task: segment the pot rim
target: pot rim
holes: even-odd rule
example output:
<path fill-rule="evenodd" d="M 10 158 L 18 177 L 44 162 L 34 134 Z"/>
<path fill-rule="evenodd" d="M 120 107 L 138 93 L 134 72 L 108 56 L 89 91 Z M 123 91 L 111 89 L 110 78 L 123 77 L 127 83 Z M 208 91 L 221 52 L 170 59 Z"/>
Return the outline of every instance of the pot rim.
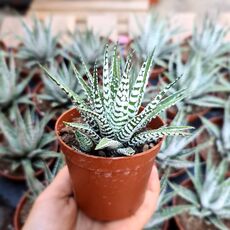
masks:
<path fill-rule="evenodd" d="M 27 191 L 27 192 L 23 194 L 18 203 L 15 210 L 13 217 L 13 225 L 15 229 L 15 230 L 19 230 L 21 229 L 20 224 L 20 215 L 22 208 L 25 204 L 28 198 L 27 196 L 28 196 L 29 191 Z"/>
<path fill-rule="evenodd" d="M 55 132 L 59 142 L 69 150 L 75 152 L 76 154 L 80 154 L 87 158 L 94 159 L 111 160 L 127 160 L 131 158 L 137 158 L 149 153 L 153 151 L 158 148 L 159 144 L 160 146 L 165 138 L 166 137 L 161 138 L 159 142 L 154 146 L 146 151 L 135 154 L 130 156 L 112 157 L 106 157 L 91 155 L 88 154 L 80 151 L 77 151 L 72 148 L 65 143 L 61 138 L 59 134 L 59 129 L 58 127 L 61 122 L 60 120 L 67 114 L 73 111 L 74 110 L 78 111 L 76 107 L 75 107 L 66 111 L 60 115 L 56 122 L 55 127 Z M 164 121 L 158 116 L 157 117 L 164 125 Z"/>

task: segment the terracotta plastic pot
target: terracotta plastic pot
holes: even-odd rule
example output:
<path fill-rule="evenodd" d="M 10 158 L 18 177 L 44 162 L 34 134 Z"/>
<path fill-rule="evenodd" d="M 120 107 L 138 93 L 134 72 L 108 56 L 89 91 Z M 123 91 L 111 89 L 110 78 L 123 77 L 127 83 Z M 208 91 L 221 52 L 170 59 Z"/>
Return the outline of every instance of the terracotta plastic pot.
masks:
<path fill-rule="evenodd" d="M 110 221 L 127 217 L 134 214 L 143 201 L 145 192 L 156 154 L 158 153 L 163 140 L 160 140 L 158 144 L 152 148 L 144 152 L 128 157 L 113 157 L 109 158 L 93 156 L 76 151 L 64 143 L 59 135 L 60 130 L 65 127 L 63 121 L 71 122 L 75 118 L 80 116 L 79 112 L 74 108 L 62 114 L 57 121 L 55 129 L 62 151 L 65 155 L 72 182 L 75 197 L 78 207 L 90 217 L 97 220 L 104 221 Z M 163 125 L 163 121 L 158 117 L 151 121 L 149 127 L 153 129 Z"/>
<path fill-rule="evenodd" d="M 23 209 L 25 205 L 28 200 L 27 193 L 23 195 L 20 200 L 18 204 L 17 205 L 14 215 L 13 220 L 13 225 L 15 230 L 21 230 L 22 226 L 21 222 L 20 218 L 21 220 L 21 215 L 22 209 Z"/>
<path fill-rule="evenodd" d="M 164 74 L 162 73 L 166 70 L 164 69 L 166 68 L 158 66 L 156 67 L 151 70 L 149 79 L 152 80 L 154 80 L 158 78 L 160 76 L 158 75 Z"/>

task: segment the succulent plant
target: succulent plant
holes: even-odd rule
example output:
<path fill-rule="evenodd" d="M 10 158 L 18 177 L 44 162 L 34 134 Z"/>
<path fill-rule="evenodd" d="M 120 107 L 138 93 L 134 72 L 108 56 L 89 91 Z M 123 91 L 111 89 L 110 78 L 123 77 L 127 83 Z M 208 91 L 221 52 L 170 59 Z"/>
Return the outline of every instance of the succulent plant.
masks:
<path fill-rule="evenodd" d="M 205 148 L 206 148 L 213 143 L 210 141 L 204 142 L 206 143 L 199 144 L 195 146 L 194 143 L 195 140 L 200 134 L 204 129 L 202 127 L 193 132 L 190 136 L 184 137 L 177 136 L 173 137 L 171 136 L 166 137 L 166 138 L 162 145 L 160 152 L 157 154 L 156 159 L 160 169 L 164 171 L 168 168 L 171 169 L 178 169 L 191 167 L 195 164 L 191 161 L 187 160 L 188 158 L 189 157 L 194 155 L 196 151 L 200 151 Z M 188 122 L 186 120 L 186 115 L 183 111 L 183 109 L 181 109 L 177 114 L 171 123 L 171 125 L 176 126 L 180 124 L 187 125 Z"/>
<path fill-rule="evenodd" d="M 186 126 L 172 126 L 168 127 L 164 126 L 158 129 L 150 130 L 146 129 L 147 124 L 161 112 L 185 97 L 184 89 L 176 92 L 167 97 L 166 94 L 171 87 L 175 84 L 178 79 L 163 90 L 140 112 L 141 103 L 143 98 L 148 79 L 149 72 L 153 61 L 153 54 L 144 62 L 133 86 L 131 89 L 129 83 L 131 78 L 130 73 L 132 53 L 128 56 L 124 69 L 120 69 L 119 58 L 117 55 L 117 47 L 115 46 L 111 62 L 109 57 L 108 46 L 106 46 L 104 58 L 103 73 L 103 85 L 101 89 L 98 83 L 97 68 L 95 64 L 94 68 L 94 72 L 92 76 L 86 68 L 86 73 L 88 78 L 88 82 L 84 80 L 75 67 L 72 65 L 75 73 L 87 96 L 85 100 L 64 85 L 44 67 L 43 68 L 48 75 L 69 97 L 80 112 L 85 124 L 81 123 L 65 122 L 65 125 L 72 127 L 75 131 L 75 135 L 81 150 L 85 152 L 91 152 L 95 150 L 100 150 L 105 149 L 108 156 L 130 155 L 138 152 L 137 148 L 142 146 L 147 143 L 155 143 L 161 138 L 166 135 L 188 135 L 187 130 L 192 127 Z"/>
<path fill-rule="evenodd" d="M 36 115 L 34 111 L 30 109 L 27 109 L 21 114 L 18 109 L 13 123 L 0 111 L 0 130 L 3 136 L 3 140 L 0 144 L 0 150 L 1 162 L 5 162 L 8 168 L 6 169 L 11 173 L 13 173 L 20 168 L 25 169 L 25 166 L 30 167 L 34 171 L 37 167 L 37 161 L 49 159 L 58 155 L 56 152 L 50 149 L 50 145 L 54 144 L 55 136 L 53 131 L 46 131 L 45 129 L 48 122 L 53 115 L 52 114 L 46 115 L 41 121 Z"/>
<path fill-rule="evenodd" d="M 6 113 L 10 115 L 11 119 L 13 119 L 13 114 L 15 114 L 15 108 L 20 104 L 32 104 L 29 94 L 25 93 L 27 87 L 32 76 L 32 75 L 24 79 L 21 79 L 18 70 L 15 66 L 15 63 L 12 55 L 10 55 L 9 60 L 9 66 L 8 66 L 4 57 L 2 55 L 0 58 L 0 83 L 1 87 L 0 94 L 0 111 L 4 111 Z"/>
<path fill-rule="evenodd" d="M 70 34 L 72 41 L 72 43 L 69 49 L 70 53 L 74 56 L 74 60 L 77 64 L 81 64 L 81 59 L 83 59 L 86 64 L 90 67 L 93 67 L 96 60 L 97 60 L 98 64 L 103 64 L 103 58 L 104 48 L 106 44 L 107 44 L 109 39 L 105 37 L 100 36 L 99 34 L 90 29 L 86 29 L 88 30 L 82 32 L 76 29 L 74 33 Z"/>
<path fill-rule="evenodd" d="M 140 35 L 134 38 L 133 42 L 131 46 L 135 51 L 141 62 L 145 60 L 151 53 L 155 48 L 155 55 L 154 60 L 155 64 L 165 67 L 167 66 L 165 61 L 169 59 L 171 54 L 180 44 L 172 43 L 173 36 L 179 33 L 179 28 L 171 28 L 170 24 L 168 19 L 164 18 L 160 18 L 156 13 L 150 13 L 147 18 L 147 20 L 144 28 L 139 22 L 140 31 Z"/>
<path fill-rule="evenodd" d="M 202 166 L 200 162 L 199 156 L 197 153 L 196 155 L 194 171 L 194 175 L 188 171 L 189 177 L 192 183 L 192 188 L 187 188 L 183 186 L 174 184 L 170 184 L 176 193 L 190 204 L 193 206 L 189 209 L 189 214 L 197 217 L 203 219 L 208 222 L 212 224 L 217 228 L 221 230 L 225 230 L 230 229 L 224 224 L 224 220 L 229 220 L 230 216 L 230 178 L 226 178 L 227 168 L 227 162 L 223 161 L 216 167 L 211 160 L 211 156 L 208 157 L 206 166 L 205 175 L 202 174 Z"/>
<path fill-rule="evenodd" d="M 230 116 L 230 97 L 226 100 L 224 108 L 224 115 L 222 128 L 203 117 L 201 118 L 203 123 L 207 129 L 210 134 L 210 135 L 215 137 L 215 141 L 217 149 L 217 151 L 220 155 L 222 159 L 226 159 L 229 163 L 230 161 Z"/>
<path fill-rule="evenodd" d="M 192 37 L 189 43 L 193 53 L 197 54 L 195 55 L 199 55 L 206 61 L 214 61 L 224 55 L 228 53 L 230 49 L 230 43 L 225 41 L 226 35 L 227 35 L 229 31 L 229 27 L 224 27 L 217 23 L 217 18 L 215 17 L 211 17 L 210 15 L 206 15 L 203 20 L 201 26 L 199 26 L 195 25 L 193 29 Z"/>
<path fill-rule="evenodd" d="M 184 212 L 188 210 L 191 207 L 188 205 L 179 205 L 170 207 L 166 205 L 172 200 L 175 194 L 175 191 L 167 192 L 168 180 L 167 178 L 169 173 L 167 171 L 166 174 L 162 177 L 160 182 L 161 186 L 160 196 L 159 197 L 156 210 L 151 218 L 147 224 L 146 224 L 144 229 L 148 230 L 161 230 L 162 228 L 163 223 L 171 218 Z"/>
<path fill-rule="evenodd" d="M 44 92 L 40 93 L 42 94 L 37 94 L 38 99 L 44 101 L 50 102 L 51 109 L 60 108 L 66 108 L 70 107 L 71 103 L 71 102 L 64 92 L 55 84 L 50 79 L 45 76 L 43 76 Z M 80 95 L 80 94 L 84 94 L 83 93 L 82 89 L 77 79 L 74 75 L 72 68 L 67 67 L 67 65 L 63 62 L 60 67 L 57 64 L 53 63 L 50 65 L 49 70 L 53 75 L 55 75 L 58 80 L 58 81 L 62 82 L 62 84 L 69 88 L 73 91 Z"/>
<path fill-rule="evenodd" d="M 43 64 L 54 60 L 61 52 L 59 48 L 58 47 L 58 42 L 60 35 L 53 35 L 52 32 L 52 20 L 50 19 L 47 24 L 44 23 L 34 16 L 32 19 L 33 23 L 33 27 L 31 28 L 23 21 L 22 20 L 23 36 L 19 38 L 22 43 L 22 46 L 21 46 L 17 55 L 20 59 L 22 59 L 26 61 L 26 65 L 29 67 L 33 66 L 39 63 L 43 63 Z"/>
<path fill-rule="evenodd" d="M 44 170 L 44 174 L 45 180 L 41 182 L 41 181 L 34 176 L 33 172 L 30 167 L 25 166 L 25 169 L 27 177 L 27 185 L 29 189 L 29 198 L 31 203 L 33 203 L 43 190 L 52 182 L 54 178 L 62 167 L 64 166 L 64 157 L 60 154 L 59 154 L 54 165 L 51 170 L 47 164 L 43 161 L 38 161 L 37 163 L 37 167 Z"/>
<path fill-rule="evenodd" d="M 171 92 L 174 90 L 179 90 L 186 87 L 187 96 L 180 104 L 184 106 L 188 112 L 192 112 L 192 106 L 207 107 L 211 107 L 222 108 L 223 106 L 220 99 L 212 94 L 214 93 L 223 92 L 229 92 L 230 88 L 226 85 L 219 82 L 219 73 L 220 67 L 214 64 L 206 65 L 204 61 L 200 56 L 196 56 L 192 57 L 188 63 L 183 64 L 181 57 L 181 52 L 179 51 L 172 55 L 170 60 L 168 73 L 166 74 L 169 81 L 169 83 L 173 82 L 177 77 L 183 75 L 183 76 L 178 82 L 175 88 L 172 88 Z M 167 83 L 161 81 L 161 82 L 164 88 Z"/>

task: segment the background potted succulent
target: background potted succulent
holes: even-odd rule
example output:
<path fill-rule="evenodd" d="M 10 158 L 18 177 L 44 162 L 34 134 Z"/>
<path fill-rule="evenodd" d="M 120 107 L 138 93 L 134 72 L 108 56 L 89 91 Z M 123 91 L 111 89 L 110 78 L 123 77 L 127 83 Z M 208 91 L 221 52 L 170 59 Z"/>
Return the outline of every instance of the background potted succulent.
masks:
<path fill-rule="evenodd" d="M 206 119 L 208 118 L 201 117 L 201 119 L 208 132 L 209 135 L 201 134 L 201 136 L 198 141 L 200 142 L 205 141 L 205 139 L 215 138 L 214 139 L 214 150 L 212 155 L 214 159 L 215 163 L 219 163 L 220 161 L 224 159 L 230 162 L 230 146 L 229 142 L 230 138 L 230 97 L 225 103 L 224 110 L 224 114 L 223 118 L 219 117 L 220 118 L 215 118 L 211 120 Z M 207 156 L 207 151 L 201 151 L 202 155 L 206 160 Z"/>
<path fill-rule="evenodd" d="M 103 63 L 103 57 L 104 49 L 105 45 L 109 42 L 109 40 L 108 36 L 104 37 L 100 36 L 99 33 L 95 32 L 91 29 L 87 28 L 86 30 L 81 32 L 76 28 L 73 33 L 69 33 L 72 42 L 71 43 L 69 49 L 68 47 L 68 52 L 70 55 L 69 59 L 70 58 L 75 64 L 79 65 L 80 68 L 82 64 L 81 59 L 83 59 L 87 66 L 93 71 L 94 64 L 96 59 L 97 59 L 98 66 L 101 67 Z"/>
<path fill-rule="evenodd" d="M 183 88 L 187 88 L 188 96 L 178 105 L 183 107 L 188 116 L 187 118 L 189 122 L 192 122 L 199 118 L 199 116 L 204 115 L 212 108 L 218 108 L 223 106 L 218 103 L 219 99 L 212 94 L 219 92 L 229 92 L 230 88 L 226 85 L 222 84 L 218 81 L 220 66 L 210 63 L 208 65 L 198 56 L 194 56 L 187 64 L 183 64 L 181 57 L 181 52 L 179 51 L 172 55 L 169 66 L 169 70 L 166 74 L 168 78 L 160 82 L 164 88 L 166 84 L 174 81 L 177 76 L 183 75 L 176 86 L 173 90 L 178 90 Z M 172 109 L 171 113 L 174 111 Z"/>
<path fill-rule="evenodd" d="M 43 119 L 39 120 L 38 116 L 30 109 L 26 109 L 22 114 L 17 109 L 14 122 L 10 120 L 0 111 L 0 132 L 1 130 L 0 153 L 1 157 L 0 162 L 0 174 L 3 176 L 13 180 L 25 180 L 28 175 L 31 171 L 37 175 L 41 175 L 42 170 L 37 167 L 37 162 L 41 160 L 49 161 L 58 155 L 56 152 L 57 148 L 57 144 L 55 141 L 55 137 L 54 132 L 46 128 L 47 123 L 53 115 L 46 115 Z"/>
<path fill-rule="evenodd" d="M 22 21 L 23 35 L 18 37 L 20 44 L 20 48 L 16 52 L 15 56 L 17 57 L 17 65 L 22 67 L 21 74 L 26 77 L 31 71 L 32 67 L 34 70 L 34 82 L 40 82 L 40 70 L 41 69 L 37 68 L 39 62 L 44 64 L 55 61 L 58 63 L 62 62 L 64 55 L 60 55 L 63 53 L 61 46 L 59 42 L 60 34 L 54 35 L 52 29 L 52 22 L 51 17 L 48 21 L 44 22 L 40 20 L 36 17 L 33 17 L 32 20 L 33 24 L 30 28 L 24 21 Z"/>
<path fill-rule="evenodd" d="M 172 188 L 176 191 L 179 197 L 175 197 L 174 204 L 191 204 L 192 206 L 187 213 L 181 214 L 175 217 L 179 229 L 188 229 L 187 225 L 188 226 L 196 226 L 196 229 L 215 229 L 226 230 L 230 228 L 229 216 L 230 216 L 229 200 L 230 192 L 230 178 L 225 179 L 227 171 L 227 161 L 222 161 L 218 166 L 214 166 L 212 162 L 210 156 L 207 160 L 206 168 L 204 176 L 202 173 L 202 166 L 200 163 L 199 155 L 197 153 L 195 162 L 194 175 L 189 173 L 189 180 L 182 183 L 182 185 L 171 184 Z"/>
<path fill-rule="evenodd" d="M 84 80 L 75 67 L 73 66 L 74 71 L 86 95 L 86 101 L 64 85 L 44 68 L 49 77 L 69 96 L 78 110 L 74 108 L 66 112 L 58 119 L 55 129 L 71 175 L 75 197 L 80 208 L 89 216 L 95 219 L 102 220 L 112 220 L 126 217 L 132 214 L 138 208 L 142 201 L 155 156 L 159 150 L 162 140 L 165 135 L 188 135 L 187 130 L 192 127 L 186 126 L 163 126 L 162 120 L 157 116 L 162 111 L 184 98 L 184 90 L 181 90 L 169 96 L 166 96 L 168 90 L 175 84 L 177 80 L 160 92 L 146 107 L 141 109 L 141 103 L 148 80 L 149 73 L 153 59 L 153 54 L 144 62 L 137 77 L 135 82 L 132 86 L 129 84 L 132 54 L 128 56 L 124 69 L 121 71 L 117 54 L 117 48 L 116 46 L 110 62 L 108 46 L 106 46 L 104 57 L 103 74 L 103 86 L 99 88 L 96 65 L 92 76 L 88 71 L 88 82 Z M 153 147 L 150 146 L 148 150 L 143 151 L 143 145 L 147 143 L 154 143 Z M 127 191 L 129 195 L 132 190 L 132 196 L 127 197 Z M 65 126 L 69 127 L 67 132 Z"/>
<path fill-rule="evenodd" d="M 190 168 L 194 166 L 193 160 L 195 152 L 200 151 L 209 147 L 213 143 L 207 139 L 205 142 L 201 143 L 195 145 L 196 137 L 197 139 L 205 128 L 201 127 L 196 130 L 196 131 L 192 132 L 190 136 L 184 137 L 178 136 L 174 137 L 172 136 L 166 137 L 163 143 L 160 151 L 156 157 L 156 161 L 159 169 L 162 174 L 165 170 L 170 169 L 170 178 L 179 176 L 185 172 L 186 168 Z M 170 124 L 174 126 L 180 125 L 178 124 L 188 126 L 188 122 L 186 120 L 186 114 L 181 109 Z"/>
<path fill-rule="evenodd" d="M 175 191 L 167 192 L 168 181 L 167 177 L 169 176 L 169 171 L 167 171 L 161 179 L 160 184 L 161 189 L 160 194 L 158 201 L 157 208 L 155 212 L 149 221 L 145 226 L 144 229 L 149 230 L 159 230 L 163 229 L 164 230 L 169 229 L 169 224 L 168 220 L 175 216 L 187 211 L 190 207 L 189 205 L 179 205 L 171 207 L 167 206 L 167 205 L 172 199 L 175 195 Z"/>
<path fill-rule="evenodd" d="M 174 28 L 171 27 L 169 19 L 163 18 L 153 12 L 148 15 L 144 28 L 140 23 L 138 23 L 140 31 L 140 35 L 134 37 L 130 45 L 136 52 L 136 57 L 137 55 L 138 62 L 142 63 L 151 53 L 155 48 L 154 63 L 155 65 L 151 71 L 150 76 L 153 79 L 159 76 L 159 74 L 162 74 L 167 67 L 167 63 L 171 55 L 175 49 L 179 47 L 179 44 L 171 42 L 176 34 L 180 31 L 178 27 Z"/>
<path fill-rule="evenodd" d="M 23 195 L 18 204 L 15 211 L 14 216 L 14 221 L 13 219 L 14 225 L 14 229 L 16 230 L 20 230 L 24 224 L 28 216 L 29 212 L 32 207 L 34 202 L 36 199 L 40 194 L 52 181 L 64 164 L 64 160 L 62 156 L 62 155 L 59 154 L 55 163 L 52 169 L 52 171 L 49 167 L 44 161 L 40 161 L 38 165 L 39 166 L 43 169 L 44 169 L 44 181 L 41 182 L 40 180 L 36 178 L 32 172 L 28 175 L 27 183 L 29 190 Z"/>
<path fill-rule="evenodd" d="M 218 23 L 217 16 L 215 17 L 212 15 L 205 15 L 205 16 L 202 21 L 201 25 L 194 25 L 193 31 L 192 34 L 191 39 L 188 40 L 188 44 L 190 49 L 190 56 L 195 56 L 199 55 L 206 63 L 210 62 L 214 62 L 223 65 L 226 61 L 227 60 L 225 56 L 229 53 L 230 45 L 230 43 L 225 40 L 226 37 L 229 31 L 229 27 L 225 26 L 223 26 Z"/>
<path fill-rule="evenodd" d="M 9 60 L 9 65 L 7 65 L 5 58 L 5 56 L 1 56 L 0 59 L 0 81 L 1 85 L 0 96 L 0 111 L 4 112 L 6 115 L 10 117 L 10 119 L 14 119 L 15 111 L 16 108 L 21 105 L 21 110 L 23 105 L 29 104 L 33 105 L 30 99 L 28 84 L 31 79 L 32 75 L 24 79 L 21 79 L 20 76 L 18 69 L 16 69 L 14 59 L 12 55 L 10 55 Z"/>
<path fill-rule="evenodd" d="M 40 116 L 45 116 L 49 112 L 54 112 L 55 114 L 54 120 L 56 121 L 57 116 L 58 116 L 65 110 L 71 107 L 72 105 L 71 101 L 61 89 L 48 78 L 44 75 L 42 75 L 42 82 L 37 85 L 34 89 L 33 94 L 33 99 L 36 109 Z M 72 68 L 68 67 L 64 62 L 59 66 L 54 63 L 50 65 L 49 70 L 60 82 L 75 92 L 80 95 L 84 93 L 77 79 L 74 75 Z"/>

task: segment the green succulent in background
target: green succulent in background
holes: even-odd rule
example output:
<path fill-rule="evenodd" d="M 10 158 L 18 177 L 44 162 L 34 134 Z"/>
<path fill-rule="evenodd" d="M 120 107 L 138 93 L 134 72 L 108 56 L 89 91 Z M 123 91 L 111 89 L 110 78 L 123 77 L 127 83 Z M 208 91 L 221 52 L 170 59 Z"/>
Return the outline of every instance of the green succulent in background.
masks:
<path fill-rule="evenodd" d="M 79 144 L 79 148 L 85 152 L 91 152 L 95 150 L 106 150 L 107 156 L 131 155 L 137 152 L 137 148 L 142 146 L 147 143 L 156 143 L 159 139 L 166 135 L 188 135 L 187 130 L 192 127 L 186 126 L 172 126 L 168 127 L 164 126 L 153 130 L 145 130 L 148 123 L 164 110 L 181 100 L 185 97 L 185 90 L 183 89 L 174 93 L 169 96 L 166 95 L 170 88 L 176 83 L 178 79 L 164 89 L 139 113 L 145 90 L 148 80 L 149 73 L 153 59 L 153 55 L 149 56 L 143 64 L 132 88 L 130 90 L 130 73 L 132 58 L 132 53 L 128 57 L 124 69 L 120 68 L 119 56 L 117 54 L 117 47 L 115 46 L 113 56 L 109 58 L 108 46 L 106 46 L 104 57 L 103 72 L 103 86 L 99 87 L 98 80 L 97 68 L 95 64 L 93 76 L 86 68 L 86 74 L 89 81 L 85 81 L 73 65 L 74 72 L 86 94 L 86 99 L 83 99 L 77 94 L 65 86 L 43 66 L 43 68 L 48 75 L 69 97 L 80 112 L 85 123 L 77 123 L 65 122 L 66 125 L 72 127 L 75 131 L 76 138 Z"/>
<path fill-rule="evenodd" d="M 54 165 L 51 170 L 47 164 L 43 161 L 38 161 L 37 163 L 37 167 L 44 170 L 44 174 L 45 180 L 42 182 L 34 176 L 34 174 L 30 167 L 25 166 L 25 169 L 27 177 L 26 179 L 27 185 L 29 189 L 29 199 L 32 204 L 41 193 L 53 180 L 65 163 L 64 158 L 61 154 L 59 154 Z"/>
<path fill-rule="evenodd" d="M 205 61 L 214 61 L 226 54 L 230 51 L 230 43 L 225 41 L 226 35 L 227 35 L 229 31 L 229 27 L 224 27 L 217 23 L 217 18 L 215 17 L 211 17 L 210 15 L 206 15 L 203 19 L 202 23 L 200 26 L 196 25 L 194 26 L 191 40 L 189 42 L 189 46 L 191 47 L 192 53 L 196 55 L 200 55 Z"/>
<path fill-rule="evenodd" d="M 106 44 L 107 44 L 109 39 L 107 37 L 103 37 L 98 34 L 91 29 L 87 29 L 84 31 L 80 31 L 76 29 L 73 33 L 70 33 L 70 35 L 72 42 L 71 46 L 69 47 L 69 51 L 73 56 L 75 63 L 82 65 L 81 64 L 81 60 L 82 58 L 87 65 L 87 66 L 92 67 L 93 67 L 96 60 L 97 60 L 98 64 L 101 65 L 103 64 L 103 60 L 104 48 Z"/>
<path fill-rule="evenodd" d="M 48 78 L 45 76 L 43 76 L 44 92 L 41 92 L 43 93 L 37 95 L 38 99 L 44 101 L 50 102 L 51 110 L 57 108 L 62 108 L 62 109 L 70 107 L 72 105 L 70 100 L 69 99 L 63 91 L 52 81 Z M 72 68 L 68 67 L 64 62 L 59 66 L 54 63 L 51 64 L 49 68 L 49 72 L 56 76 L 57 79 L 64 85 L 73 91 L 80 95 L 84 96 L 84 93 L 78 81 L 73 72 Z"/>
<path fill-rule="evenodd" d="M 157 162 L 160 169 L 160 170 L 164 171 L 169 168 L 170 169 L 178 169 L 191 167 L 195 166 L 193 162 L 188 160 L 189 157 L 194 155 L 195 153 L 196 152 L 206 148 L 213 143 L 210 141 L 208 141 L 202 144 L 197 144 L 195 147 L 194 142 L 204 129 L 205 128 L 201 127 L 194 132 L 192 132 L 190 136 L 184 137 L 183 138 L 179 136 L 171 137 L 173 136 L 166 137 L 165 141 L 163 143 L 160 151 L 157 155 L 156 158 L 156 162 Z M 176 126 L 181 125 L 187 125 L 186 116 L 187 115 L 183 112 L 183 108 L 181 108 L 174 119 L 173 120 L 170 125 Z"/>
<path fill-rule="evenodd" d="M 226 178 L 227 168 L 227 161 L 222 161 L 218 166 L 214 166 L 209 155 L 206 165 L 206 170 L 203 176 L 202 170 L 202 166 L 200 163 L 199 155 L 197 153 L 195 161 L 194 174 L 193 176 L 189 171 L 188 173 L 189 177 L 192 182 L 193 186 L 192 188 L 187 188 L 183 186 L 174 184 L 170 184 L 176 193 L 194 207 L 189 210 L 190 215 L 203 219 L 208 222 L 212 224 L 217 228 L 221 230 L 228 230 L 229 228 L 224 224 L 223 220 L 229 220 L 230 216 L 230 178 Z"/>
<path fill-rule="evenodd" d="M 51 18 L 47 23 L 41 22 L 38 18 L 34 17 L 32 19 L 33 25 L 31 29 L 24 21 L 22 21 L 23 35 L 23 36 L 18 38 L 22 44 L 17 55 L 19 58 L 26 61 L 26 66 L 30 67 L 38 64 L 39 63 L 43 63 L 43 64 L 54 60 L 61 52 L 62 51 L 58 48 L 59 40 L 60 35 L 53 35 L 52 32 L 52 22 Z"/>
<path fill-rule="evenodd" d="M 167 204 L 171 201 L 175 194 L 175 191 L 167 192 L 168 179 L 168 172 L 166 172 L 166 174 L 162 177 L 160 182 L 161 186 L 160 185 L 161 189 L 160 194 L 159 196 L 156 210 L 153 215 L 149 221 L 145 226 L 144 229 L 149 230 L 161 230 L 164 223 L 166 221 L 177 215 L 178 215 L 188 210 L 191 207 L 188 205 L 180 205 L 169 207 L 167 207 Z"/>
<path fill-rule="evenodd" d="M 10 55 L 9 60 L 9 65 L 7 65 L 4 55 L 0 57 L 0 83 L 1 87 L 0 94 L 0 111 L 2 111 L 5 113 L 9 114 L 11 119 L 14 119 L 13 115 L 15 114 L 15 108 L 20 104 L 32 104 L 31 100 L 30 99 L 30 95 L 25 93 L 27 87 L 31 79 L 32 75 L 24 79 L 20 78 L 20 75 L 18 70 L 15 66 L 15 62 L 13 57 L 14 56 Z"/>
<path fill-rule="evenodd" d="M 210 134 L 210 135 L 215 137 L 215 142 L 217 149 L 217 151 L 220 155 L 222 159 L 226 159 L 229 163 L 230 161 L 230 96 L 226 102 L 225 101 L 224 112 L 223 123 L 222 127 L 220 127 L 207 119 L 203 117 L 201 119 L 206 128 Z"/>
<path fill-rule="evenodd" d="M 50 148 L 54 143 L 55 139 L 55 135 L 53 131 L 46 131 L 46 126 L 53 114 L 46 115 L 43 119 L 39 120 L 38 116 L 36 115 L 34 111 L 27 108 L 22 115 L 18 109 L 15 116 L 15 120 L 13 123 L 0 111 L 0 130 L 3 136 L 3 140 L 0 144 L 0 152 L 1 160 L 7 168 L 6 168 L 10 173 L 14 173 L 20 168 L 30 167 L 34 171 L 36 170 L 37 166 L 36 167 L 37 161 L 50 159 L 57 156 L 57 153 Z"/>
<path fill-rule="evenodd" d="M 136 52 L 137 57 L 139 58 L 141 63 L 149 56 L 155 48 L 154 59 L 154 63 L 160 66 L 167 67 L 166 61 L 170 58 L 170 56 L 175 49 L 180 45 L 172 41 L 173 37 L 179 33 L 179 28 L 171 28 L 169 20 L 165 18 L 161 18 L 155 13 L 150 13 L 148 16 L 144 28 L 139 22 L 140 31 L 140 35 L 134 38 L 133 42 L 132 42 L 131 46 Z"/>
<path fill-rule="evenodd" d="M 187 96 L 180 104 L 186 108 L 186 112 L 191 113 L 193 110 L 192 106 L 204 107 L 215 108 L 223 108 L 222 100 L 217 97 L 213 95 L 213 93 L 224 92 L 230 92 L 230 88 L 226 85 L 221 84 L 219 81 L 219 73 L 220 67 L 214 64 L 206 65 L 204 61 L 201 57 L 197 56 L 192 57 L 188 63 L 184 64 L 181 58 L 181 52 L 178 51 L 172 55 L 166 75 L 170 83 L 174 81 L 177 77 L 183 75 L 176 85 L 176 87 L 171 89 L 171 93 L 174 90 L 179 90 L 186 87 Z M 161 81 L 161 82 L 164 88 L 167 83 Z"/>

